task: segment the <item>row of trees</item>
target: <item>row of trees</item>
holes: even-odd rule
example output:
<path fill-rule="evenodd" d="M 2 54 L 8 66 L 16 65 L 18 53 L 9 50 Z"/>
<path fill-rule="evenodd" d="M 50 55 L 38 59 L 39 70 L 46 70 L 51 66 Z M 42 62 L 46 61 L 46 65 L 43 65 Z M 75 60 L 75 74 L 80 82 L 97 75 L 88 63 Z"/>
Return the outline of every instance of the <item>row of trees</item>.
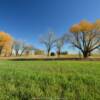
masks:
<path fill-rule="evenodd" d="M 73 25 L 70 29 L 70 32 L 65 34 L 60 38 L 55 38 L 55 37 L 54 33 L 50 32 L 52 33 L 49 32 L 47 36 L 48 37 L 44 36 L 46 38 L 42 38 L 41 43 L 43 43 L 45 46 L 47 50 L 47 52 L 48 56 L 50 52 L 53 47 L 56 47 L 57 48 L 57 52 L 59 56 L 61 52 L 61 48 L 63 47 L 64 43 L 69 43 L 74 47 L 80 50 L 80 51 L 83 55 L 84 59 L 85 58 L 91 55 L 91 51 L 92 52 L 97 49 L 99 49 L 100 51 L 100 20 L 96 21 L 95 23 L 91 23 L 87 21 L 82 21 L 78 24 Z"/>
<path fill-rule="evenodd" d="M 22 41 L 12 39 L 14 38 L 8 34 L 4 32 L 0 32 L 0 55 L 7 56 L 12 56 L 14 54 L 17 56 L 22 56 L 25 52 L 27 54 L 31 52 L 29 51 L 32 51 L 34 49 L 32 45 L 29 45 Z"/>
<path fill-rule="evenodd" d="M 60 55 L 62 47 L 63 47 L 64 43 L 64 37 L 57 38 L 54 32 L 48 32 L 47 36 L 42 37 L 40 40 L 41 43 L 45 45 L 48 57 L 50 54 L 51 49 L 52 51 L 52 48 L 56 47 L 58 56 Z"/>
<path fill-rule="evenodd" d="M 58 37 L 53 33 L 55 32 L 48 32 L 47 36 L 43 36 L 40 40 L 41 43 L 45 45 L 47 54 L 49 56 L 50 53 L 52 48 L 56 47 L 58 56 L 61 54 L 61 50 L 64 44 L 67 43 L 68 45 L 68 43 L 75 47 L 75 48 L 79 49 L 81 53 L 82 53 L 84 58 L 85 58 L 92 54 L 90 53 L 97 49 L 100 50 L 100 20 L 96 21 L 95 23 L 91 23 L 87 21 L 81 21 L 80 23 L 73 25 L 70 29 L 69 33 L 67 33 L 60 37 Z M 21 41 L 15 40 L 8 34 L 4 32 L 0 32 L 0 55 L 3 54 L 5 56 L 9 55 L 10 57 L 13 53 L 17 56 L 20 55 L 20 56 L 24 54 L 24 53 L 28 54 L 34 50 L 36 51 L 37 49 L 41 54 L 41 51 L 40 50 L 35 48 L 31 45 L 27 45 L 26 43 Z"/>

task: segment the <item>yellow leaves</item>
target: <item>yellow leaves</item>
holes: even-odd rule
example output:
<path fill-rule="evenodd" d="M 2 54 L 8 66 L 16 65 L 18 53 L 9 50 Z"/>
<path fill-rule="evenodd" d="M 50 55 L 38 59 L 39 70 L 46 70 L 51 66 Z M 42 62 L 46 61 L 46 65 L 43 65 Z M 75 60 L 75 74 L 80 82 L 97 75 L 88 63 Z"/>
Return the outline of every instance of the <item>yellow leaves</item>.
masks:
<path fill-rule="evenodd" d="M 5 45 L 3 48 L 3 52 L 6 53 L 10 53 L 11 51 L 11 45 Z"/>
<path fill-rule="evenodd" d="M 0 44 L 2 44 L 12 41 L 12 37 L 8 34 L 4 32 L 0 32 Z"/>
<path fill-rule="evenodd" d="M 11 36 L 8 34 L 4 32 L 0 32 L 0 46 L 2 47 L 2 51 L 7 53 L 8 52 L 12 51 L 11 50 L 11 44 L 13 40 Z"/>
<path fill-rule="evenodd" d="M 95 27 L 95 25 L 94 24 L 87 21 L 82 21 L 78 24 L 76 24 L 71 27 L 70 32 L 75 33 L 87 31 L 92 31 Z"/>
<path fill-rule="evenodd" d="M 92 31 L 94 28 L 94 24 L 86 21 L 82 21 L 78 24 L 81 26 L 81 31 Z"/>
<path fill-rule="evenodd" d="M 81 31 L 81 28 L 79 24 L 77 24 L 73 25 L 70 29 L 70 32 L 75 33 L 73 32 L 77 33 Z"/>
<path fill-rule="evenodd" d="M 100 20 L 97 20 L 94 24 L 96 29 L 99 31 L 100 31 Z"/>
<path fill-rule="evenodd" d="M 96 20 L 95 25 L 100 25 L 100 20 Z"/>

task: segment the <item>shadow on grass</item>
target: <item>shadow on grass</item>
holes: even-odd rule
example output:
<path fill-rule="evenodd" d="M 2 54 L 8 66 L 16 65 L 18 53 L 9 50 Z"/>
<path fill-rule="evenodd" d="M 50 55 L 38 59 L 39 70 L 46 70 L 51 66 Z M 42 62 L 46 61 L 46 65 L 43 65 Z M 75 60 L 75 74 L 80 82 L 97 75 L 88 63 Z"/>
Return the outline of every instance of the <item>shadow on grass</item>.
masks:
<path fill-rule="evenodd" d="M 75 61 L 100 61 L 100 58 L 85 58 L 87 59 L 81 58 L 10 58 L 12 59 L 8 59 L 6 60 L 17 61 L 68 61 L 66 60 Z"/>

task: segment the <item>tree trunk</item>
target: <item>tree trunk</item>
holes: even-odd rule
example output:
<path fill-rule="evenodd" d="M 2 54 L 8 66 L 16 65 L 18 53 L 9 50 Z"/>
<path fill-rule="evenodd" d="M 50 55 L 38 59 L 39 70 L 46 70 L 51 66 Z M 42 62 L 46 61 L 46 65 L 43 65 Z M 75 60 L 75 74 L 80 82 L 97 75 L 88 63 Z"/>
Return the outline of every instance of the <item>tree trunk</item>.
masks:
<path fill-rule="evenodd" d="M 59 49 L 57 52 L 57 56 L 59 57 L 61 53 L 61 51 Z"/>
<path fill-rule="evenodd" d="M 13 48 L 14 46 L 12 44 L 10 55 L 8 56 L 12 56 L 13 52 Z"/>
<path fill-rule="evenodd" d="M 1 55 L 3 47 L 4 46 L 0 46 L 0 55 Z"/>
<path fill-rule="evenodd" d="M 16 50 L 16 56 L 18 56 L 18 50 Z"/>
<path fill-rule="evenodd" d="M 83 57 L 86 58 L 89 56 L 89 52 L 88 51 L 84 51 L 83 53 Z"/>
<path fill-rule="evenodd" d="M 49 56 L 50 52 L 50 48 L 47 52 L 47 56 Z"/>
<path fill-rule="evenodd" d="M 2 52 L 2 51 L 1 47 L 0 50 L 0 56 Z"/>
<path fill-rule="evenodd" d="M 21 57 L 23 53 L 24 53 L 25 49 L 23 49 L 20 55 Z"/>
<path fill-rule="evenodd" d="M 91 56 L 91 52 L 89 52 L 88 55 Z"/>

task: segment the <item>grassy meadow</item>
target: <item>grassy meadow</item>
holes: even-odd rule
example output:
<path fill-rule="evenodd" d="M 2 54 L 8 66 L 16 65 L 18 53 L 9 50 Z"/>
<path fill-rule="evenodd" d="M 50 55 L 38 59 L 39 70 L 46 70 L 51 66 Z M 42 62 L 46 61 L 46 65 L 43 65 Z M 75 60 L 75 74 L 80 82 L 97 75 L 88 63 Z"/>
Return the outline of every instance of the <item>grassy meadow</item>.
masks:
<path fill-rule="evenodd" d="M 100 62 L 98 61 L 0 61 L 0 100 L 100 100 Z"/>

